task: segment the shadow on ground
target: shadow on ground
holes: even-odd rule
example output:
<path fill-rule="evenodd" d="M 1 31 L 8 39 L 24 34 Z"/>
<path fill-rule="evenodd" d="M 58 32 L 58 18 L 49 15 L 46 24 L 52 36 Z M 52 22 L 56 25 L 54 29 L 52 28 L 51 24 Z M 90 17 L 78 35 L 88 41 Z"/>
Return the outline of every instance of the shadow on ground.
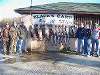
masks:
<path fill-rule="evenodd" d="M 27 62 L 38 61 L 43 61 L 47 62 L 52 61 L 53 64 L 61 62 L 65 62 L 65 64 L 70 63 L 79 65 L 83 66 L 87 66 L 96 67 L 100 68 L 100 58 L 90 57 L 84 57 L 77 55 L 65 55 L 61 53 L 55 52 L 40 52 L 36 53 L 33 53 L 29 55 L 26 54 L 21 56 L 15 56 L 17 57 L 13 59 L 9 59 L 3 62 L 7 64 L 8 63 L 12 63 L 10 64 L 17 62 L 25 62 L 23 63 Z"/>

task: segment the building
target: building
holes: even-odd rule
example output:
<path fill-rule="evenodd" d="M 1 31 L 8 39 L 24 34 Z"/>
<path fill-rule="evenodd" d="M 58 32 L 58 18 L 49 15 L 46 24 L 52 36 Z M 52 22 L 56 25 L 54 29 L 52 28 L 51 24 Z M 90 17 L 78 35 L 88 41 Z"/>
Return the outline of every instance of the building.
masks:
<path fill-rule="evenodd" d="M 16 12 L 20 14 L 22 14 L 23 18 L 22 19 L 26 25 L 28 29 L 29 25 L 32 25 L 37 24 L 42 25 L 44 24 L 48 26 L 50 25 L 55 26 L 53 25 L 63 26 L 67 26 L 69 30 L 70 25 L 71 26 L 77 25 L 78 26 L 82 23 L 84 23 L 84 25 L 89 24 L 91 28 L 93 25 L 94 27 L 95 22 L 96 23 L 100 24 L 100 4 L 96 3 L 74 3 L 65 2 L 61 2 L 57 3 L 47 4 L 42 5 L 32 6 L 24 8 L 21 8 L 15 9 L 15 13 Z"/>
<path fill-rule="evenodd" d="M 39 15 L 42 14 L 57 14 L 58 16 L 58 17 L 62 18 L 66 18 L 66 15 L 70 15 L 69 14 L 74 16 L 74 21 L 82 21 L 80 22 L 85 21 L 89 21 L 93 22 L 91 23 L 96 22 L 100 24 L 100 4 L 90 3 L 76 3 L 62 2 L 58 2 L 60 3 L 55 3 L 42 5 L 32 6 L 24 8 L 15 9 L 15 13 L 16 12 L 23 15 L 30 15 L 30 14 L 34 17 L 32 18 L 36 18 L 47 17 L 45 16 L 50 17 L 50 15 Z M 67 14 L 62 16 L 63 15 L 60 14 Z M 52 17 L 54 16 L 52 15 L 51 15 Z"/>

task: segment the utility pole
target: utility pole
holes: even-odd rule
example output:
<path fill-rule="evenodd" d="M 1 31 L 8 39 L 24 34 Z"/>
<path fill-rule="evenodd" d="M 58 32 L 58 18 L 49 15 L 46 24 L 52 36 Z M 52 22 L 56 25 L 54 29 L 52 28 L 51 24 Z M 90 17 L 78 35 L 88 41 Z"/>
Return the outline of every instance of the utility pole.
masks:
<path fill-rule="evenodd" d="M 32 0 L 31 1 L 31 7 L 32 5 Z"/>
<path fill-rule="evenodd" d="M 32 0 L 31 1 L 30 7 L 30 11 L 31 21 L 31 26 L 32 24 Z"/>

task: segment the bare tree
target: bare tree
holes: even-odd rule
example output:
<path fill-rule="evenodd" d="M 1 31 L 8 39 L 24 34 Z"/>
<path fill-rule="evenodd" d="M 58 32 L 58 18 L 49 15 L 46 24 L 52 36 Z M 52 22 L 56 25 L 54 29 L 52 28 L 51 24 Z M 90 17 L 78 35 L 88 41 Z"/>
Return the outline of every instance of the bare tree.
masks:
<path fill-rule="evenodd" d="M 8 18 L 4 18 L 4 19 L 0 21 L 0 25 L 6 25 L 7 22 L 10 26 L 11 25 L 13 24 L 13 19 Z"/>

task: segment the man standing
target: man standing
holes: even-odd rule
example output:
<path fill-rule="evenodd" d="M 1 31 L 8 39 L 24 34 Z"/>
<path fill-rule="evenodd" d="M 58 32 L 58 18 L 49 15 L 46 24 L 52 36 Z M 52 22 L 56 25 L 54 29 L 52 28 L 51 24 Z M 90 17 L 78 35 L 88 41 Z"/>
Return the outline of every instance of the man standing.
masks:
<path fill-rule="evenodd" d="M 25 53 L 27 48 L 26 49 L 26 44 L 27 34 L 28 36 L 27 30 L 23 23 L 22 22 L 20 26 L 19 24 L 18 30 L 18 34 L 19 38 L 17 42 L 17 52 L 20 53 Z"/>
<path fill-rule="evenodd" d="M 90 48 L 91 40 L 91 28 L 90 30 L 89 25 L 87 25 L 85 26 L 84 35 L 84 55 L 89 56 L 90 56 L 91 46 Z"/>
<path fill-rule="evenodd" d="M 2 31 L 2 27 L 0 27 L 0 53 L 3 53 L 3 42 Z"/>
<path fill-rule="evenodd" d="M 44 39 L 46 35 L 45 30 L 45 25 L 42 25 L 42 29 L 41 27 L 42 33 L 42 39 Z"/>
<path fill-rule="evenodd" d="M 95 53 L 96 57 L 99 57 L 99 40 L 100 34 L 99 36 L 100 32 L 100 29 L 98 24 L 95 24 L 95 26 L 92 32 L 92 48 L 91 55 L 95 54 L 94 53 L 94 51 L 96 51 L 96 55 Z M 95 48 L 95 43 L 96 45 L 96 50 L 94 50 Z"/>
<path fill-rule="evenodd" d="M 52 28 L 50 28 L 49 31 L 49 38 L 50 42 L 52 45 L 53 47 L 54 41 L 54 32 Z"/>
<path fill-rule="evenodd" d="M 35 24 L 34 27 L 34 31 L 35 35 L 38 40 L 40 39 L 39 34 L 39 29 L 37 24 Z"/>
<path fill-rule="evenodd" d="M 55 42 L 55 46 L 57 46 L 58 42 L 58 30 L 56 24 L 55 26 L 54 32 Z"/>
<path fill-rule="evenodd" d="M 4 54 L 9 54 L 10 42 L 10 33 L 9 35 L 10 27 L 8 23 L 7 22 L 6 26 L 3 31 L 3 37 L 4 49 Z"/>
<path fill-rule="evenodd" d="M 76 36 L 78 39 L 78 53 L 79 53 L 83 54 L 84 46 L 84 26 L 82 22 L 80 26 L 79 24 L 79 28 L 77 29 Z"/>
<path fill-rule="evenodd" d="M 11 42 L 11 54 L 12 54 L 16 53 L 16 49 L 17 39 L 17 31 L 15 27 L 13 26 L 11 26 L 10 30 Z"/>

